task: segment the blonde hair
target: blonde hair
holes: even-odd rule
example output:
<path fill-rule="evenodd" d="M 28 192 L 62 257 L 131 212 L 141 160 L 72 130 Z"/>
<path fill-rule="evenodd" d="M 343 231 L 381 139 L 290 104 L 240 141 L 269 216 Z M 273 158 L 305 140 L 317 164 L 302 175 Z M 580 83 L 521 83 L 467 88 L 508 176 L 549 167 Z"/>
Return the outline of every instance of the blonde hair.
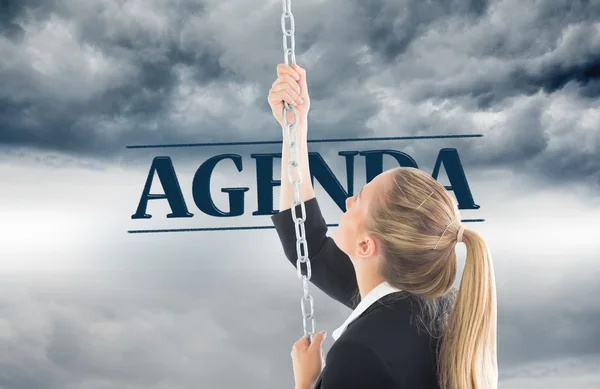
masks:
<path fill-rule="evenodd" d="M 366 228 L 380 244 L 383 259 L 379 271 L 388 283 L 418 298 L 421 302 L 422 313 L 428 315 L 421 318 L 430 332 L 438 332 L 440 339 L 438 351 L 438 378 L 441 389 L 496 389 L 498 376 L 496 348 L 496 336 L 497 316 L 495 278 L 491 255 L 483 238 L 473 230 L 464 229 L 462 240 L 466 246 L 466 261 L 458 292 L 453 287 L 457 271 L 457 260 L 455 251 L 458 230 L 461 226 L 457 205 L 444 187 L 430 176 L 417 168 L 402 167 L 393 170 L 391 182 L 381 198 L 370 204 L 370 217 L 366 224 Z"/>

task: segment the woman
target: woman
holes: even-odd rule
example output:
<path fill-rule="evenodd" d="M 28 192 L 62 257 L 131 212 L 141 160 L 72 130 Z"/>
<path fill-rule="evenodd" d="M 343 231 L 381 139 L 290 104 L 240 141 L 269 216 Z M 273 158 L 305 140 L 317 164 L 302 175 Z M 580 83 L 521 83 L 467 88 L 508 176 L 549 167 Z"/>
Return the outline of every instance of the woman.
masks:
<path fill-rule="evenodd" d="M 311 282 L 328 295 L 353 310 L 344 324 L 333 333 L 335 341 L 327 355 L 323 370 L 321 345 L 325 334 L 320 331 L 310 343 L 304 336 L 294 346 L 292 352 L 296 389 L 393 389 L 478 389 L 497 388 L 496 331 L 496 295 L 493 264 L 488 248 L 479 234 L 462 226 L 456 204 L 443 186 L 426 173 L 414 168 L 397 168 L 384 172 L 363 187 L 360 193 L 346 200 L 346 208 L 333 237 L 327 236 L 327 228 L 311 185 L 307 146 L 307 118 L 310 105 L 305 70 L 296 65 L 279 64 L 277 68 L 278 77 L 267 96 L 273 114 L 284 130 L 282 118 L 283 101 L 296 106 L 299 138 L 299 158 L 304 176 L 299 193 L 306 209 L 306 234 L 312 271 Z M 290 208 L 294 197 L 292 185 L 285 179 L 281 179 L 280 213 L 271 216 L 287 258 L 296 266 L 296 236 Z M 457 270 L 455 247 L 457 242 L 464 242 L 468 251 L 459 290 L 453 287 Z M 287 178 L 288 152 L 285 143 L 282 150 L 281 177 Z M 289 111 L 288 123 L 293 120 Z"/>

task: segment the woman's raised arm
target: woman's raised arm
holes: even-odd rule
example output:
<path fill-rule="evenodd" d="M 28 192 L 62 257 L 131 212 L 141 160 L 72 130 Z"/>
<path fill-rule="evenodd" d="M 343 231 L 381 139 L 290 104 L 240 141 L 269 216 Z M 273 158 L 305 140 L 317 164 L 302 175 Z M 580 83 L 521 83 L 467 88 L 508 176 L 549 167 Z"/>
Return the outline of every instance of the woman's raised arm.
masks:
<path fill-rule="evenodd" d="M 327 225 L 322 215 L 312 186 L 308 154 L 307 129 L 307 118 L 310 105 L 305 70 L 294 64 L 290 66 L 281 63 L 277 68 L 278 77 L 270 90 L 268 100 L 274 116 L 281 126 L 283 131 L 287 131 L 283 123 L 283 100 L 297 108 L 297 123 L 296 130 L 298 135 L 297 158 L 302 176 L 302 182 L 299 189 L 300 201 L 304 203 L 306 214 L 305 228 L 309 259 L 311 266 L 311 282 L 329 296 L 354 310 L 359 301 L 358 288 L 354 268 L 348 256 L 339 249 L 331 237 L 327 236 Z M 280 210 L 278 214 L 272 216 L 272 221 L 275 226 L 287 258 L 296 267 L 297 255 L 295 227 L 292 217 L 291 207 L 294 200 L 294 189 L 288 178 L 289 152 L 284 132 L 284 140 L 282 148 L 281 169 Z M 288 123 L 292 123 L 293 118 L 291 112 L 288 112 Z M 297 205 L 296 215 L 301 216 L 301 206 Z M 298 178 L 294 172 L 293 178 Z"/>

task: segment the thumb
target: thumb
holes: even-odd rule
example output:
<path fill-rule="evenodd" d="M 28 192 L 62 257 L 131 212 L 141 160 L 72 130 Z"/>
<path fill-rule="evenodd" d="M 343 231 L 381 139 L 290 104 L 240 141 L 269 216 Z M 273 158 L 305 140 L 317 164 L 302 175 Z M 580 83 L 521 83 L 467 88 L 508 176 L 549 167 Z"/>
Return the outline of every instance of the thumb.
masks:
<path fill-rule="evenodd" d="M 311 348 L 320 348 L 326 336 L 326 331 L 321 331 L 314 335 L 313 339 L 311 343 Z"/>

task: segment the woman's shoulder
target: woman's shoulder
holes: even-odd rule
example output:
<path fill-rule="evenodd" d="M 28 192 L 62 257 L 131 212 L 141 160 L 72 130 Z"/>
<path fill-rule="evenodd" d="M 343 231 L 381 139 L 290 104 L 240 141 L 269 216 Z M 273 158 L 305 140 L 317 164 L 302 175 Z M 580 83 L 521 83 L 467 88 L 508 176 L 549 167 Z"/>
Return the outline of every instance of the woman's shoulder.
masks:
<path fill-rule="evenodd" d="M 401 291 L 390 294 L 383 297 L 376 301 L 370 306 L 355 320 L 348 326 L 345 332 L 347 336 L 359 341 L 365 341 L 372 344 L 372 337 L 380 338 L 385 336 L 398 337 L 405 336 L 410 329 L 412 320 L 413 313 L 417 304 L 413 295 Z"/>
<path fill-rule="evenodd" d="M 436 344 L 444 331 L 447 317 L 453 304 L 453 297 L 451 293 L 436 299 L 425 299 L 417 295 L 401 291 L 383 297 L 372 305 L 352 323 L 348 326 L 344 334 L 347 337 L 361 342 L 365 342 L 379 348 L 385 348 L 392 344 L 410 344 L 416 346 L 428 347 L 431 343 Z"/>

